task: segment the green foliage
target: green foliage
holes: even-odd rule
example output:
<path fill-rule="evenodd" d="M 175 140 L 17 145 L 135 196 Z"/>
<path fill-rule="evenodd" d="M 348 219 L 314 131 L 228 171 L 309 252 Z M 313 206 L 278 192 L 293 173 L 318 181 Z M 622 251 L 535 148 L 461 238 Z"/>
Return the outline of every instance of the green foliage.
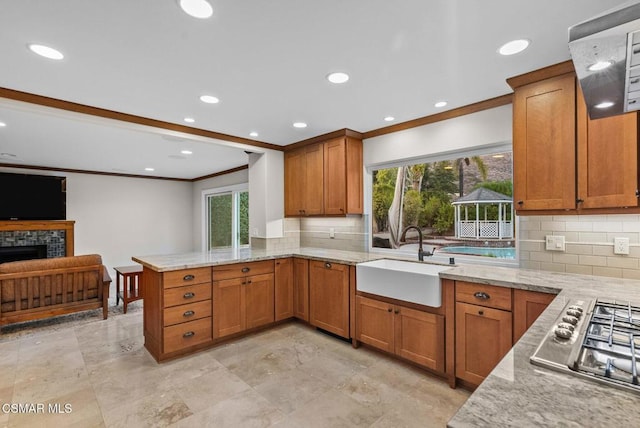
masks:
<path fill-rule="evenodd" d="M 249 245 L 249 192 L 241 192 L 239 195 L 239 230 L 240 238 L 239 245 Z"/>
<path fill-rule="evenodd" d="M 444 169 L 450 165 L 450 162 L 444 161 L 428 164 L 425 170 L 422 186 L 422 190 L 429 196 L 434 193 L 443 194 L 454 194 L 457 190 L 457 180 L 456 175 L 453 169 Z"/>
<path fill-rule="evenodd" d="M 423 205 L 422 200 L 422 196 L 418 190 L 410 189 L 405 192 L 403 204 L 403 223 L 405 226 L 412 225 L 416 225 L 419 219 L 420 213 L 422 210 Z"/>
<path fill-rule="evenodd" d="M 391 168 L 374 171 L 373 184 L 372 208 L 374 219 L 379 230 L 386 230 L 388 227 L 388 211 L 391 205 L 393 198 L 397 173 L 397 168 Z"/>
<path fill-rule="evenodd" d="M 513 196 L 513 185 L 511 180 L 504 180 L 502 181 L 485 181 L 475 186 L 474 190 L 478 188 L 485 188 L 503 194 L 507 196 Z"/>
<path fill-rule="evenodd" d="M 449 204 L 442 204 L 438 209 L 435 221 L 433 225 L 434 230 L 439 234 L 449 231 L 452 227 L 454 223 L 454 209 L 453 205 Z"/>
<path fill-rule="evenodd" d="M 209 234 L 209 244 L 210 248 L 223 247 L 230 247 L 232 244 L 232 238 L 231 234 L 232 228 L 232 194 L 226 194 L 224 195 L 218 195 L 208 198 L 209 206 L 209 217 L 210 221 Z"/>

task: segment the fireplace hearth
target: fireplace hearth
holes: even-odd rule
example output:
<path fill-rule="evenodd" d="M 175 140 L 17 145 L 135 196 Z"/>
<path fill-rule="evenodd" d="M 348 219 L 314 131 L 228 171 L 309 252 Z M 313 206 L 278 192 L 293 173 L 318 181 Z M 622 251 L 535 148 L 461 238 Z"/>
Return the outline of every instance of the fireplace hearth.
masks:
<path fill-rule="evenodd" d="M 15 261 L 47 258 L 47 245 L 30 245 L 28 246 L 16 246 L 0 247 L 0 263 Z"/>

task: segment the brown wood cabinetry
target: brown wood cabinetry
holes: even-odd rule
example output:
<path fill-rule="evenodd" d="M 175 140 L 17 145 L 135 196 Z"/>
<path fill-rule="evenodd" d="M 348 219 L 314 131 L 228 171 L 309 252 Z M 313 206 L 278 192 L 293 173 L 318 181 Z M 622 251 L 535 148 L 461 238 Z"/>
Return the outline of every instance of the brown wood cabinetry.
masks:
<path fill-rule="evenodd" d="M 282 258 L 275 260 L 275 270 L 274 274 L 275 288 L 275 321 L 283 320 L 294 316 L 294 279 L 293 258 Z"/>
<path fill-rule="evenodd" d="M 293 296 L 294 302 L 294 315 L 295 317 L 304 321 L 309 322 L 309 262 L 307 259 L 297 258 L 293 258 L 293 280 L 294 292 Z"/>
<path fill-rule="evenodd" d="M 513 292 L 513 343 L 515 344 L 557 295 L 532 291 L 516 289 Z"/>
<path fill-rule="evenodd" d="M 215 338 L 222 337 L 274 322 L 274 261 L 268 261 L 245 263 L 223 266 L 213 268 L 213 317 Z"/>
<path fill-rule="evenodd" d="M 479 385 L 509 350 L 512 346 L 512 332 L 511 289 L 501 287 L 456 281 L 456 304 L 455 311 L 456 315 L 455 348 L 455 376 L 473 385 Z"/>
<path fill-rule="evenodd" d="M 356 296 L 356 305 L 357 320 L 355 336 L 357 340 L 377 348 L 394 354 L 439 372 L 445 372 L 445 363 L 444 316 L 413 309 L 400 305 L 395 305 L 374 299 L 361 296 Z"/>
<path fill-rule="evenodd" d="M 213 343 L 211 275 L 211 268 L 198 268 L 165 272 L 157 272 L 144 267 L 144 273 L 142 279 L 145 292 L 145 310 L 143 315 L 144 323 L 145 346 L 154 358 L 159 361 L 175 356 L 190 352 Z"/>
<path fill-rule="evenodd" d="M 349 316 L 350 302 L 350 293 L 349 282 L 350 274 L 348 265 L 329 262 L 315 261 L 309 261 L 309 320 L 310 324 L 345 338 L 350 338 L 350 320 Z"/>
<path fill-rule="evenodd" d="M 519 214 L 548 212 L 555 213 L 595 210 L 600 213 L 607 212 L 625 212 L 623 208 L 638 207 L 636 192 L 638 188 L 638 116 L 635 112 L 603 119 L 590 120 L 570 61 L 507 80 L 514 89 L 513 108 L 513 123 L 514 195 L 515 207 Z"/>
<path fill-rule="evenodd" d="M 324 206 L 323 202 L 324 194 L 324 152 L 322 144 L 314 144 L 285 153 L 285 216 L 297 216 L 320 215 L 324 214 Z"/>
<path fill-rule="evenodd" d="M 285 153 L 285 216 L 307 216 L 330 215 L 363 214 L 363 176 L 362 141 L 351 137 L 344 136 L 319 143 L 313 144 L 289 151 Z"/>

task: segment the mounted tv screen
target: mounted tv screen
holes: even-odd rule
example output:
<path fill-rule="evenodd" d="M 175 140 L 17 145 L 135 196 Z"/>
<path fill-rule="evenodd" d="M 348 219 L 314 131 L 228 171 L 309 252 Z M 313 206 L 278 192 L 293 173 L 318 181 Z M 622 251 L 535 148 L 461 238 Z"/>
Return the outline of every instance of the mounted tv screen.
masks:
<path fill-rule="evenodd" d="M 0 220 L 66 220 L 66 177 L 5 173 L 0 173 Z"/>

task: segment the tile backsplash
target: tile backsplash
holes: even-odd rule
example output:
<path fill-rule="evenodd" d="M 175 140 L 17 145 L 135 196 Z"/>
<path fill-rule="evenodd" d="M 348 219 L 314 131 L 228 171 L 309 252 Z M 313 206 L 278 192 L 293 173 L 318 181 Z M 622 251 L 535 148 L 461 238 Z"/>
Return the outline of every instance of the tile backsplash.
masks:
<path fill-rule="evenodd" d="M 518 235 L 520 267 L 533 269 L 635 279 L 640 279 L 640 215 L 624 214 L 626 215 L 572 216 L 520 216 Z M 565 237 L 566 251 L 562 252 L 545 250 L 545 239 L 546 235 L 560 235 Z M 614 254 L 614 238 L 629 238 L 630 247 L 628 255 Z"/>

